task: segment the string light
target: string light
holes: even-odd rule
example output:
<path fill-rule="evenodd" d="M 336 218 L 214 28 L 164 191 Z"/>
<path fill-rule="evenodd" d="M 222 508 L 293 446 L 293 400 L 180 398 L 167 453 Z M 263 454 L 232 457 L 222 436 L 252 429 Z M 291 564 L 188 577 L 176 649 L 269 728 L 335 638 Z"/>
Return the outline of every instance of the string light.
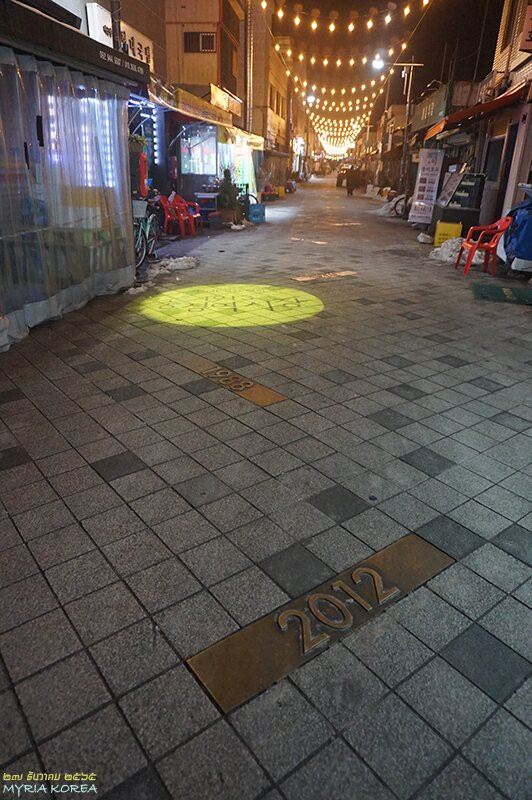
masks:
<path fill-rule="evenodd" d="M 348 30 L 350 33 L 354 31 L 355 26 L 353 22 L 351 21 L 348 26 Z"/>
<path fill-rule="evenodd" d="M 297 26 L 299 26 L 301 21 L 300 17 L 297 14 L 296 17 L 294 19 L 294 24 Z"/>
<path fill-rule="evenodd" d="M 318 24 L 316 20 L 317 19 L 313 19 L 312 24 L 311 22 L 311 27 L 314 31 L 318 28 Z"/>
<path fill-rule="evenodd" d="M 372 19 L 370 17 L 367 22 L 367 27 L 369 30 L 372 29 L 374 24 Z"/>
<path fill-rule="evenodd" d="M 329 30 L 330 32 L 334 32 L 336 28 L 334 21 L 329 24 Z"/>
<path fill-rule="evenodd" d="M 403 12 L 405 17 L 409 15 L 411 10 L 409 5 L 408 5 L 404 7 L 404 12 Z"/>
<path fill-rule="evenodd" d="M 264 11 L 267 7 L 267 0 L 262 0 L 261 5 Z"/>

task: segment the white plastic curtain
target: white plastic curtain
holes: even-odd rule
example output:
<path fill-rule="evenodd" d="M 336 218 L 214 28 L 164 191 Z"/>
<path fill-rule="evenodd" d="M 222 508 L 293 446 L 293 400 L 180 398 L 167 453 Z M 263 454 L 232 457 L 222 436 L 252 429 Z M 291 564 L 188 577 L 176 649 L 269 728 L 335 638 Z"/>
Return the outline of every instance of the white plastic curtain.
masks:
<path fill-rule="evenodd" d="M 82 306 L 95 295 L 111 293 L 130 285 L 134 278 L 134 263 L 129 175 L 127 103 L 129 92 L 123 87 L 27 56 L 16 55 L 11 48 L 0 47 L 0 351 L 27 334 L 30 327 Z"/>

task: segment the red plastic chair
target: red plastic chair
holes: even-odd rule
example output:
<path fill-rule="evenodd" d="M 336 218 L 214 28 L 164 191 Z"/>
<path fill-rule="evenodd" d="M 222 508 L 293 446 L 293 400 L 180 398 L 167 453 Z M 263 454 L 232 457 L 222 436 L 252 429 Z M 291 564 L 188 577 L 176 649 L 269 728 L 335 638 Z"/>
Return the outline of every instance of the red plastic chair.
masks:
<path fill-rule="evenodd" d="M 497 247 L 499 242 L 505 231 L 509 228 L 513 221 L 511 217 L 505 217 L 488 226 L 474 226 L 469 229 L 467 236 L 460 249 L 455 265 L 455 270 L 459 266 L 463 252 L 467 250 L 468 254 L 464 267 L 464 275 L 467 275 L 469 271 L 476 253 L 479 250 L 484 252 L 484 258 L 483 273 L 488 271 L 490 255 L 492 260 L 492 274 L 496 275 L 497 255 Z M 480 231 L 479 237 L 475 239 L 474 235 Z"/>
<path fill-rule="evenodd" d="M 193 225 L 189 218 L 188 212 L 180 206 L 175 206 L 169 203 L 167 197 L 160 195 L 160 203 L 164 213 L 164 220 L 163 231 L 166 235 L 169 229 L 178 226 L 181 237 L 183 240 L 186 235 L 186 225 L 188 224 L 190 231 L 193 232 Z"/>
<path fill-rule="evenodd" d="M 190 225 L 193 235 L 199 229 L 203 230 L 203 219 L 201 214 L 199 205 L 195 202 L 186 200 L 180 196 L 176 194 L 171 204 L 176 207 L 184 209 L 188 215 L 190 220 Z"/>

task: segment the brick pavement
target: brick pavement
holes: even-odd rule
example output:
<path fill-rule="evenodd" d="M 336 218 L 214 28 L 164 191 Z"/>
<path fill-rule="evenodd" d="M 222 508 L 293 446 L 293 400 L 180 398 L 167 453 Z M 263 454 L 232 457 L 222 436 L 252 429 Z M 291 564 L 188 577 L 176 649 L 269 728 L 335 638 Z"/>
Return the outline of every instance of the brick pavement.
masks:
<path fill-rule="evenodd" d="M 0 358 L 0 762 L 5 770 L 96 770 L 100 795 L 113 800 L 312 799 L 523 800 L 532 796 L 527 785 L 532 747 L 530 695 L 532 548 L 532 323 L 528 307 L 475 301 L 469 279 L 433 261 L 402 222 L 374 218 L 368 200 L 350 199 L 323 179 L 268 210 L 272 223 L 255 230 L 206 238 L 173 247 L 200 257 L 200 267 L 160 281 L 151 295 L 174 288 L 216 283 L 271 284 L 308 291 L 325 305 L 320 315 L 272 326 L 216 327 L 167 325 L 142 313 L 142 297 L 102 297 L 62 320 L 42 326 Z M 453 557 L 457 562 L 382 614 L 228 715 L 222 715 L 185 665 L 185 659 L 407 534 L 411 530 Z M 281 393 L 287 400 L 262 409 L 181 365 L 183 352 L 210 359 Z M 294 284 L 295 275 L 351 269 L 354 277 Z"/>

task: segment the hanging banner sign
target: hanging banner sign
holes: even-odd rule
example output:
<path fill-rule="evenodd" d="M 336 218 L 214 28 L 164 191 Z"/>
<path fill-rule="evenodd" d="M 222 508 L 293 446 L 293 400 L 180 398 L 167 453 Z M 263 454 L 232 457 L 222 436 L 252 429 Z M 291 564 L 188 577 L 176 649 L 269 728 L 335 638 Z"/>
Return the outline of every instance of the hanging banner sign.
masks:
<path fill-rule="evenodd" d="M 444 154 L 442 150 L 422 148 L 419 154 L 419 164 L 413 201 L 409 217 L 409 222 L 430 224 L 437 195 Z"/>
<path fill-rule="evenodd" d="M 144 62 L 152 69 L 153 65 L 153 42 L 144 35 L 121 20 L 121 42 L 123 50 L 132 57 Z M 112 47 L 112 22 L 110 12 L 97 3 L 87 3 L 86 8 L 89 36 L 102 44 Z"/>
<path fill-rule="evenodd" d="M 525 16 L 523 30 L 520 45 L 520 50 L 525 52 L 532 53 L 532 4 L 529 4 L 526 11 Z"/>

